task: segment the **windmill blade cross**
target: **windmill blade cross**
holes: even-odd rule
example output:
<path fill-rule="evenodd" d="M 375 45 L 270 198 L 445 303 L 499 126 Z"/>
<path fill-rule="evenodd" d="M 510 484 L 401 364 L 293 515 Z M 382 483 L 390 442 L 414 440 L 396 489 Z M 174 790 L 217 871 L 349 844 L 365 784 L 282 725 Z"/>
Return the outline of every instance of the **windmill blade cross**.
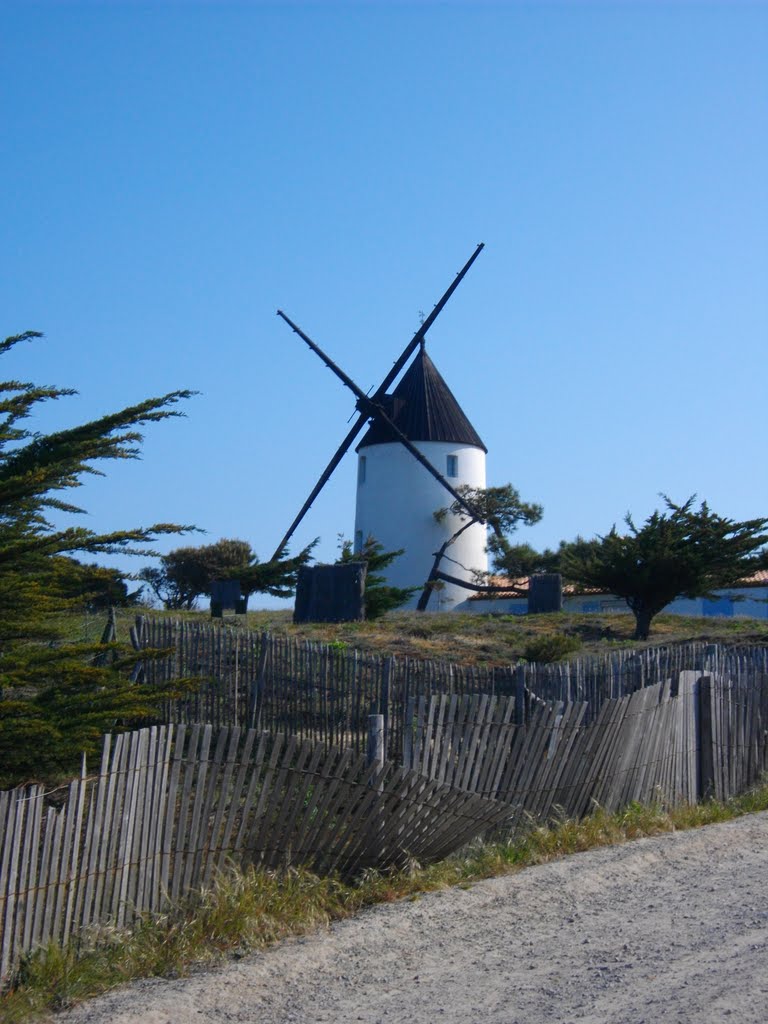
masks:
<path fill-rule="evenodd" d="M 484 243 L 479 243 L 473 253 L 451 283 L 391 368 L 380 385 L 372 396 L 364 396 L 368 402 L 380 403 L 389 388 L 425 337 L 427 332 L 437 318 L 460 283 L 484 247 Z M 282 553 L 304 517 L 338 465 L 370 417 L 368 411 L 362 411 L 336 451 L 275 551 L 272 560 L 276 560 Z M 278 315 L 290 323 L 287 318 L 278 310 Z"/>
<path fill-rule="evenodd" d="M 289 325 L 356 396 L 358 408 L 365 414 L 365 419 L 374 418 L 384 423 L 411 455 L 430 473 L 473 519 L 484 523 L 485 519 L 440 473 L 394 422 L 378 402 L 368 396 L 309 336 L 284 313 L 278 309 L 278 315 Z"/>

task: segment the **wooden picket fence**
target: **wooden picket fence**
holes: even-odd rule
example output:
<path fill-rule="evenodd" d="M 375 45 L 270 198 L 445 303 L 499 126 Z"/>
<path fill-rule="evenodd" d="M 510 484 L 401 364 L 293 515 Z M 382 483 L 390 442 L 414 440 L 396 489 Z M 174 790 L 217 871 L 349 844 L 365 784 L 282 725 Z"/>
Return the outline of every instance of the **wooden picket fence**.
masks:
<path fill-rule="evenodd" d="M 163 722 L 208 722 L 218 726 L 235 725 L 289 733 L 330 745 L 351 746 L 358 754 L 365 749 L 368 714 L 375 712 L 385 716 L 388 756 L 398 760 L 403 742 L 402 726 L 410 700 L 444 694 L 516 697 L 521 714 L 529 704 L 525 693 L 550 701 L 586 704 L 586 721 L 594 719 L 605 701 L 620 698 L 666 678 L 675 679 L 684 670 L 712 671 L 735 679 L 768 675 L 768 647 L 726 648 L 714 645 L 692 644 L 652 648 L 642 652 L 619 650 L 606 656 L 581 658 L 563 664 L 467 667 L 448 662 L 375 656 L 302 640 L 198 622 L 139 616 L 131 635 L 137 652 L 149 648 L 171 650 L 167 659 L 140 661 L 138 669 L 147 680 L 162 685 L 184 677 L 197 681 L 185 696 L 164 703 Z"/>
<path fill-rule="evenodd" d="M 366 747 L 368 716 L 372 713 L 384 714 L 389 756 L 397 759 L 402 746 L 402 720 L 409 695 L 448 692 L 517 692 L 519 682 L 509 669 L 460 667 L 451 663 L 382 657 L 277 635 L 183 620 L 138 616 L 131 633 L 134 649 L 170 650 L 168 658 L 140 661 L 137 676 L 162 687 L 180 678 L 197 681 L 184 696 L 166 701 L 161 709 L 164 722 L 204 722 L 286 732 L 331 746 L 340 745 L 361 753 Z"/>
<path fill-rule="evenodd" d="M 636 799 L 672 805 L 712 795 L 728 799 L 759 780 L 768 762 L 768 678 L 759 659 L 710 652 L 706 675 L 700 669 L 679 671 L 620 696 L 602 699 L 595 714 L 585 701 L 544 700 L 529 691 L 520 672 L 513 674 L 514 693 L 448 690 L 457 677 L 424 672 L 405 700 L 393 685 L 394 665 L 388 667 L 389 742 L 370 757 L 366 745 L 371 705 L 327 693 L 310 708 L 287 692 L 288 681 L 246 705 L 253 724 L 170 723 L 105 739 L 100 772 L 73 780 L 65 797 L 32 786 L 0 794 L 0 981 L 9 977 L 25 952 L 50 941 L 64 942 L 88 928 L 129 926 L 134 919 L 207 884 L 228 863 L 271 867 L 305 864 L 317 871 L 352 875 L 368 867 L 386 867 L 441 858 L 482 833 L 509 834 L 520 826 L 558 814 L 581 817 L 597 803 L 612 811 Z M 253 667 L 264 691 L 270 647 L 264 642 L 237 687 L 247 692 Z M 274 729 L 303 708 L 303 734 L 287 735 Z M 298 675 L 311 681 L 321 670 L 309 659 L 291 664 Z M 231 681 L 231 648 L 216 650 L 223 679 Z M 190 716 L 204 713 L 203 705 L 187 709 Z M 177 671 L 170 658 L 163 671 Z"/>
<path fill-rule="evenodd" d="M 24 952 L 49 942 L 64 943 L 86 929 L 107 925 L 121 928 L 189 892 L 205 887 L 229 862 L 273 868 L 304 864 L 321 873 L 354 874 L 368 867 L 405 866 L 411 857 L 424 862 L 444 857 L 490 827 L 499 827 L 511 814 L 508 806 L 432 780 L 391 762 L 368 763 L 366 756 L 292 737 L 205 725 L 156 727 L 105 739 L 100 773 L 72 781 L 65 804 L 58 808 L 40 786 L 0 793 L 0 980 L 8 978 Z"/>
<path fill-rule="evenodd" d="M 405 727 L 404 765 L 438 782 L 512 805 L 514 821 L 545 820 L 556 813 L 580 819 L 596 804 L 611 812 L 632 802 L 657 802 L 668 808 L 683 802 L 694 803 L 711 796 L 724 800 L 736 795 L 759 780 L 768 766 L 768 676 L 749 682 L 684 672 L 675 680 L 667 680 L 604 703 L 595 719 L 586 721 L 586 704 L 535 701 L 524 724 L 515 721 L 515 700 L 487 695 L 434 697 L 410 702 Z"/>

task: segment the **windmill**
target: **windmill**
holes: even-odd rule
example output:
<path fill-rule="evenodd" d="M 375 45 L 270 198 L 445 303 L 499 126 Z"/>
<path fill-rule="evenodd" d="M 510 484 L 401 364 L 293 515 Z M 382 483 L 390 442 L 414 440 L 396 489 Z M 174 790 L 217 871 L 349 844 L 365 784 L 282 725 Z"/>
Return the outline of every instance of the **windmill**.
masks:
<path fill-rule="evenodd" d="M 400 569 L 412 577 L 396 585 L 423 585 L 429 574 L 444 586 L 486 591 L 492 589 L 473 584 L 474 574 L 487 568 L 485 549 L 485 519 L 461 491 L 462 484 L 485 487 L 485 447 L 425 352 L 425 336 L 484 247 L 481 242 L 411 339 L 374 393 L 368 396 L 282 309 L 276 312 L 355 396 L 358 416 L 277 547 L 273 560 L 281 556 L 292 536 L 340 462 L 365 427 L 369 428 L 359 446 L 358 474 L 358 495 L 355 544 L 357 550 L 369 532 L 387 547 L 387 538 L 380 535 L 391 525 L 392 513 L 383 509 L 393 502 L 402 537 L 403 523 L 416 524 L 416 550 L 410 551 L 408 543 L 395 543 L 394 547 L 405 547 L 411 565 Z M 462 552 L 451 575 L 430 567 L 441 538 L 435 536 L 434 511 L 448 502 L 455 502 L 471 523 L 463 539 Z M 405 489 L 393 485 L 394 473 L 403 477 L 403 467 L 406 474 L 417 474 Z M 415 354 L 415 358 L 392 395 L 387 392 Z M 361 510 L 361 506 L 373 510 L 373 516 Z"/>

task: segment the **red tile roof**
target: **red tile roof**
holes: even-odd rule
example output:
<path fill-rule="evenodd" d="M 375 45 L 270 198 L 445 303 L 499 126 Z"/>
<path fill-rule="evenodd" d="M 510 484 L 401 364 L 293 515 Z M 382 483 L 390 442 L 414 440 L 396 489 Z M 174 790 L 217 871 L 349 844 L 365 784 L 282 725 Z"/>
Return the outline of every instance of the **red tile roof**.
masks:
<path fill-rule="evenodd" d="M 479 592 L 471 595 L 468 600 L 473 601 L 490 599 L 491 600 L 515 598 L 524 598 L 528 595 L 519 591 L 527 591 L 530 578 L 524 577 L 511 581 L 507 577 L 499 576 L 492 576 L 488 578 L 488 585 L 499 587 L 498 591 L 492 594 Z M 737 585 L 741 587 L 768 586 L 768 569 L 759 571 L 744 579 Z M 563 583 L 563 594 L 570 596 L 577 594 L 588 595 L 594 595 L 608 592 L 597 588 L 589 588 L 579 589 L 574 584 Z"/>

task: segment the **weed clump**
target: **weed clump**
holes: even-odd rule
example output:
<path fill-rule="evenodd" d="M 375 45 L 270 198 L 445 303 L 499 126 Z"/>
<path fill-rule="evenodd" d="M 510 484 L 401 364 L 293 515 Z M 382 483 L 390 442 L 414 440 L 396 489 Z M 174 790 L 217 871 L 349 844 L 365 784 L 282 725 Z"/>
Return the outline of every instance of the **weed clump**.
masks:
<path fill-rule="evenodd" d="M 523 656 L 528 662 L 549 663 L 563 659 L 579 650 L 582 645 L 581 641 L 576 637 L 565 634 L 555 633 L 539 635 L 527 641 L 523 649 Z"/>

